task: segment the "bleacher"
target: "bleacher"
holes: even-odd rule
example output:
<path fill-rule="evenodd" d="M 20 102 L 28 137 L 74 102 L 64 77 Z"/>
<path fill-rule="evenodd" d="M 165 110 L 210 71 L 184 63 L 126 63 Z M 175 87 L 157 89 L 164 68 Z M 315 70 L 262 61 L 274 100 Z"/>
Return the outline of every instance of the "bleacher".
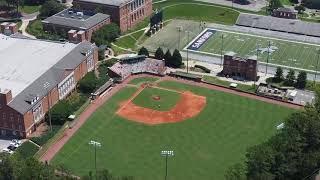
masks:
<path fill-rule="evenodd" d="M 263 29 L 275 31 L 291 33 L 295 34 L 308 35 L 306 36 L 320 37 L 320 24 L 318 23 L 306 22 L 298 20 L 288 19 L 279 18 L 270 16 L 265 16 L 249 14 L 241 13 L 238 18 L 236 24 L 236 25 L 241 26 Z"/>
<path fill-rule="evenodd" d="M 137 56 L 133 57 L 120 59 L 120 61 L 109 68 L 109 76 L 114 78 L 117 81 L 122 81 L 132 74 L 148 73 L 162 76 L 166 74 L 165 73 L 166 69 L 164 61 L 150 58 L 146 58 L 145 56 Z"/>

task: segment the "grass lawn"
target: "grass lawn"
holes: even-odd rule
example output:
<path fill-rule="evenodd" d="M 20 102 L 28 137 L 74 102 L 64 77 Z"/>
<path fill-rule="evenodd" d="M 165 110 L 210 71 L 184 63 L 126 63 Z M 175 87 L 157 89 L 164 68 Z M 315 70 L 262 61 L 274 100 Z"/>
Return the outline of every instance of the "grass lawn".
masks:
<path fill-rule="evenodd" d="M 24 7 L 20 6 L 19 9 L 19 11 L 27 14 L 31 14 L 36 12 L 40 10 L 41 6 L 42 5 L 32 5 L 34 6 L 26 5 L 22 6 Z"/>
<path fill-rule="evenodd" d="M 280 1 L 282 5 L 286 5 L 290 6 L 294 4 L 291 2 L 289 1 L 291 0 L 280 0 Z"/>
<path fill-rule="evenodd" d="M 231 82 L 221 80 L 215 77 L 209 76 L 204 76 L 203 79 L 204 81 L 215 84 L 223 86 L 228 87 L 230 86 Z M 237 89 L 239 89 L 243 91 L 250 92 L 255 92 L 256 88 L 254 88 L 254 86 L 242 84 L 240 84 L 236 83 L 238 84 Z"/>
<path fill-rule="evenodd" d="M 126 120 L 114 114 L 118 107 L 119 103 L 131 97 L 138 90 L 133 87 L 128 87 L 120 91 L 112 97 L 100 108 L 96 111 L 68 142 L 54 158 L 51 163 L 55 165 L 63 164 L 77 175 L 85 175 L 90 171 L 94 171 L 94 148 L 88 145 L 89 140 L 95 140 L 101 143 L 102 147 L 97 149 L 97 166 L 100 170 L 106 168 L 116 175 L 131 175 L 140 180 L 163 180 L 165 171 L 165 160 L 160 154 L 161 150 L 173 150 L 176 155 L 168 160 L 169 169 L 168 174 L 168 179 L 179 180 L 185 179 L 192 180 L 203 180 L 224 179 L 224 174 L 228 167 L 236 163 L 244 161 L 245 153 L 247 148 L 265 141 L 276 133 L 276 126 L 282 122 L 293 110 L 283 107 L 216 91 L 169 81 L 160 82 L 160 86 L 189 91 L 207 97 L 207 105 L 198 116 L 180 123 L 149 126 Z"/>
<path fill-rule="evenodd" d="M 270 54 L 269 63 L 283 65 L 297 68 L 301 68 L 309 70 L 315 70 L 316 66 L 317 58 L 317 49 L 320 48 L 320 45 L 314 44 L 305 43 L 294 41 L 289 41 L 275 38 L 258 36 L 250 34 L 240 33 L 228 31 L 222 31 L 218 30 L 200 47 L 199 51 L 210 53 L 217 56 L 220 56 L 221 50 L 222 38 L 221 40 L 222 34 L 224 38 L 223 42 L 224 48 L 224 52 L 232 51 L 243 57 L 256 55 L 257 45 L 258 43 L 259 61 L 267 62 L 269 41 L 271 44 L 270 49 Z"/>
<path fill-rule="evenodd" d="M 204 21 L 218 23 L 231 25 L 235 23 L 239 15 L 239 12 L 229 9 L 223 7 L 215 6 L 210 6 L 203 4 L 178 4 L 164 8 L 164 16 L 165 20 L 170 19 L 176 18 L 183 19 L 200 21 Z"/>
<path fill-rule="evenodd" d="M 174 107 L 176 105 L 180 98 L 180 93 L 160 89 L 156 88 L 145 88 L 138 96 L 133 99 L 133 103 L 141 107 L 143 107 L 160 111 L 168 111 Z M 161 97 L 158 101 L 153 98 L 157 96 Z"/>
<path fill-rule="evenodd" d="M 25 158 L 33 157 L 35 154 L 39 149 L 39 147 L 32 143 L 28 141 L 27 141 L 21 145 L 16 151 L 18 154 L 19 152 L 21 156 Z"/>
<path fill-rule="evenodd" d="M 135 39 L 130 35 L 117 39 L 115 43 L 114 44 L 123 48 L 129 49 L 133 49 L 135 47 L 136 39 Z"/>
<path fill-rule="evenodd" d="M 143 83 L 147 83 L 154 82 L 160 79 L 156 77 L 142 77 L 140 78 L 136 78 L 130 81 L 129 84 L 138 85 L 139 85 Z"/>

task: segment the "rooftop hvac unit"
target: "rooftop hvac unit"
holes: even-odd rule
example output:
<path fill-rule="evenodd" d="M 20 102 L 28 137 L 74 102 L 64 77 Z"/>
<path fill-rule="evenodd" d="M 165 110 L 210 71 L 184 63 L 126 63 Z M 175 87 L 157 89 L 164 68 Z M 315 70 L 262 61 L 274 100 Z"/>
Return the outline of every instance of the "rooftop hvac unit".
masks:
<path fill-rule="evenodd" d="M 71 17 L 72 18 L 74 18 L 73 14 Z"/>
<path fill-rule="evenodd" d="M 62 14 L 59 15 L 64 16 L 63 12 Z"/>
<path fill-rule="evenodd" d="M 73 11 L 71 10 L 68 11 L 69 14 L 73 14 Z"/>

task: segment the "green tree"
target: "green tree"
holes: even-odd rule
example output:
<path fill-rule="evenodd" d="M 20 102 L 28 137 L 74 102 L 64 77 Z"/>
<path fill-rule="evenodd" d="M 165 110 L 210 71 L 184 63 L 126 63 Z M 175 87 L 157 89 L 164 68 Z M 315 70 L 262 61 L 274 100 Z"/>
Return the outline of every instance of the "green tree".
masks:
<path fill-rule="evenodd" d="M 163 60 L 164 58 L 164 53 L 162 49 L 162 48 L 159 47 L 156 51 L 155 53 L 155 57 L 156 59 Z"/>
<path fill-rule="evenodd" d="M 67 119 L 73 112 L 70 106 L 70 105 L 67 100 L 62 100 L 57 103 L 57 104 L 53 106 L 50 113 L 51 113 L 51 118 L 52 124 L 59 125 L 60 125 L 64 124 Z M 48 118 L 48 113 L 46 118 L 47 120 Z"/>
<path fill-rule="evenodd" d="M 141 47 L 138 53 L 138 55 L 146 55 L 144 56 L 149 57 L 149 52 L 145 47 Z"/>
<path fill-rule="evenodd" d="M 280 0 L 270 0 L 269 2 L 269 6 L 268 7 L 270 11 L 271 11 L 280 7 L 284 7 L 283 6 Z"/>
<path fill-rule="evenodd" d="M 285 84 L 287 86 L 294 86 L 295 80 L 295 71 L 291 69 L 290 69 L 286 77 L 284 85 Z"/>
<path fill-rule="evenodd" d="M 95 74 L 93 73 L 95 72 L 90 72 L 86 74 L 79 82 L 79 88 L 80 92 L 84 93 L 85 94 L 89 94 L 91 93 L 96 89 L 98 80 Z"/>
<path fill-rule="evenodd" d="M 180 50 L 175 49 L 172 56 L 171 61 L 171 66 L 174 68 L 180 68 L 183 63 L 182 62 L 182 57 L 179 51 Z"/>
<path fill-rule="evenodd" d="M 283 69 L 281 67 L 277 67 L 275 76 L 274 77 L 274 81 L 278 83 L 282 81 L 283 81 L 284 78 L 283 73 Z"/>
<path fill-rule="evenodd" d="M 294 9 L 298 11 L 299 14 L 301 14 L 307 9 L 302 5 L 301 4 L 294 7 Z"/>
<path fill-rule="evenodd" d="M 114 23 L 111 23 L 101 28 L 93 33 L 91 40 L 93 42 L 98 46 L 105 45 L 110 46 L 110 43 L 113 42 L 119 37 L 120 33 L 120 29 L 118 25 Z"/>
<path fill-rule="evenodd" d="M 49 0 L 47 1 L 41 6 L 40 11 L 40 17 L 44 18 L 47 17 L 51 16 L 61 11 L 65 8 L 65 6 L 61 4 L 54 0 Z"/>
<path fill-rule="evenodd" d="M 168 49 L 165 54 L 164 57 L 165 61 L 165 65 L 168 67 L 171 67 L 171 60 L 172 56 L 170 50 Z"/>
<path fill-rule="evenodd" d="M 300 72 L 299 73 L 297 77 L 296 86 L 296 87 L 300 89 L 304 89 L 306 87 L 307 81 L 307 73 L 303 71 L 302 71 Z"/>
<path fill-rule="evenodd" d="M 226 170 L 225 179 L 228 180 L 246 180 L 246 171 L 244 165 L 243 165 L 239 163 L 236 164 L 228 168 L 227 172 Z"/>
<path fill-rule="evenodd" d="M 320 9 L 320 1 L 318 0 L 302 0 L 302 5 L 309 8 L 314 9 Z"/>
<path fill-rule="evenodd" d="M 320 91 L 316 91 L 316 96 L 314 105 L 307 105 L 304 110 L 296 112 L 289 116 L 284 123 L 284 128 L 266 142 L 248 149 L 246 156 L 247 176 L 248 179 L 292 179 L 294 180 L 303 179 L 308 176 L 313 174 L 320 167 L 320 155 L 319 151 L 320 147 L 320 98 Z"/>

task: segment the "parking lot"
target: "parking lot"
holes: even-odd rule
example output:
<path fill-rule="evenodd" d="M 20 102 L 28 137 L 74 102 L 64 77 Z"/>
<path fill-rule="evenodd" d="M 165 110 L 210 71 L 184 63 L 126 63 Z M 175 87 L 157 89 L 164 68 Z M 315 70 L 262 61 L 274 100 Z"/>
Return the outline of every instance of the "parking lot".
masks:
<path fill-rule="evenodd" d="M 0 150 L 1 150 L 8 147 L 10 145 L 11 141 L 11 139 L 0 139 Z"/>
<path fill-rule="evenodd" d="M 306 105 L 308 103 L 312 103 L 315 97 L 315 96 L 314 92 L 301 90 L 296 89 L 297 93 L 295 97 L 292 102 L 293 102 L 297 104 Z"/>

